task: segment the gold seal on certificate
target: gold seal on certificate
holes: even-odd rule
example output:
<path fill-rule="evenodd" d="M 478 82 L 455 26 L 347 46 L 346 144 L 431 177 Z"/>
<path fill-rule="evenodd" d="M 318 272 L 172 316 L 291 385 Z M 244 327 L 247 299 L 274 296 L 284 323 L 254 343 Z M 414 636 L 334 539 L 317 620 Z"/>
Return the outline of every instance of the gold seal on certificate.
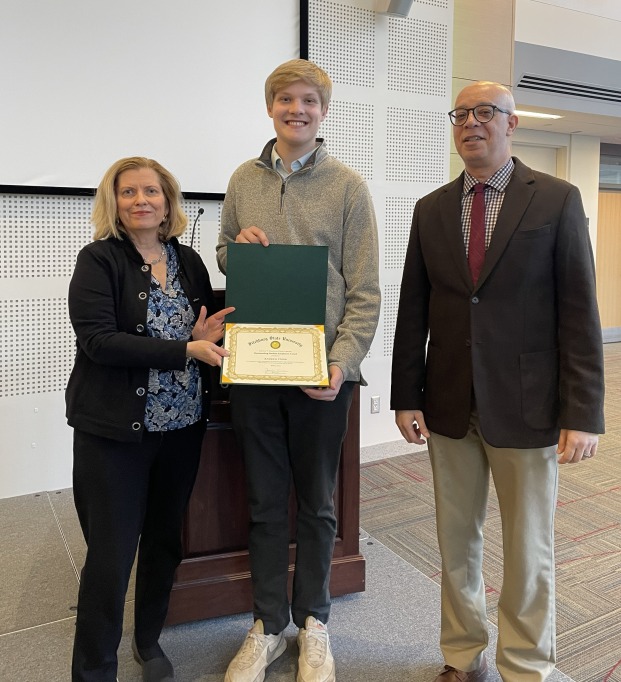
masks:
<path fill-rule="evenodd" d="M 267 248 L 260 244 L 229 243 L 227 247 L 227 276 L 226 305 L 236 308 L 227 317 L 223 344 L 230 356 L 223 358 L 220 381 L 222 385 L 241 384 L 324 387 L 329 385 L 325 336 L 324 331 L 327 289 L 328 247 L 322 246 L 270 244 Z"/>
<path fill-rule="evenodd" d="M 325 349 L 325 341 L 323 325 L 283 325 L 227 323 L 224 346 L 231 354 L 223 359 L 221 379 L 222 384 L 288 385 L 329 386 L 329 381 Z"/>

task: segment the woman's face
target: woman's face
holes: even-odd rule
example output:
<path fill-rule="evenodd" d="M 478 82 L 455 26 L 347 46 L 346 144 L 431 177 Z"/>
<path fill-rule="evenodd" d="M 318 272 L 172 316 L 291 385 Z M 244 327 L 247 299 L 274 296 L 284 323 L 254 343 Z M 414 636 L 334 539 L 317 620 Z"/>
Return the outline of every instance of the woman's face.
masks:
<path fill-rule="evenodd" d="M 159 175 L 151 168 L 140 168 L 127 170 L 119 174 L 116 183 L 116 199 L 118 216 L 128 233 L 147 233 L 151 231 L 157 231 L 168 211 L 168 203 L 162 189 Z"/>

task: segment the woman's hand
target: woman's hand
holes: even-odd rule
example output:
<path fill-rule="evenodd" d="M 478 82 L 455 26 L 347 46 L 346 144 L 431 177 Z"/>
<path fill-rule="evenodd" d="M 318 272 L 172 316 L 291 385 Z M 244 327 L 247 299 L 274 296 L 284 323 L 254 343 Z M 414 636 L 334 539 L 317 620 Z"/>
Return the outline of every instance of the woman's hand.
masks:
<path fill-rule="evenodd" d="M 224 331 L 224 319 L 226 315 L 234 311 L 235 307 L 229 307 L 222 310 L 207 318 L 207 310 L 205 306 L 202 306 L 196 323 L 192 332 L 192 340 L 204 340 L 216 343 L 222 338 Z"/>
<path fill-rule="evenodd" d="M 227 357 L 229 352 L 211 341 L 205 340 L 194 340 L 188 342 L 186 348 L 186 355 L 213 366 L 221 366 L 223 357 Z"/>

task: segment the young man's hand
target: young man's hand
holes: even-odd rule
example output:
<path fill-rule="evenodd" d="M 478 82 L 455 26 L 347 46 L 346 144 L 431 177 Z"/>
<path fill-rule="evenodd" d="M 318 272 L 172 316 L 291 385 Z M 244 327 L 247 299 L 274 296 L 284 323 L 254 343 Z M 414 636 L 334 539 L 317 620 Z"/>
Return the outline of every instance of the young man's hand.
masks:
<path fill-rule="evenodd" d="M 329 387 L 321 388 L 301 387 L 301 390 L 313 399 L 327 401 L 334 401 L 338 394 L 343 383 L 344 379 L 343 373 L 339 367 L 335 365 L 329 365 L 330 380 Z"/>
<path fill-rule="evenodd" d="M 263 230 L 256 226 L 251 226 L 240 231 L 236 238 L 236 243 L 259 243 L 265 246 L 269 246 L 269 240 Z"/>

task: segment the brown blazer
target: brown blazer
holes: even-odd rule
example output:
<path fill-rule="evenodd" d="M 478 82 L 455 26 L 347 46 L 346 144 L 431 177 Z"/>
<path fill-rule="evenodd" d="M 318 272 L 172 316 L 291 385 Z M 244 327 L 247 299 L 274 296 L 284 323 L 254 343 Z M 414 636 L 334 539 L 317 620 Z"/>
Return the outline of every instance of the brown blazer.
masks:
<path fill-rule="evenodd" d="M 429 430 L 455 439 L 466 436 L 474 391 L 483 436 L 492 446 L 519 448 L 547 447 L 558 442 L 559 428 L 604 433 L 603 403 L 604 393 L 602 338 L 595 291 L 594 263 L 585 215 L 578 189 L 567 182 L 533 170 L 514 158 L 515 168 L 505 196 L 477 286 L 473 286 L 467 263 L 461 225 L 461 195 L 464 175 L 417 201 L 403 273 L 393 355 L 391 409 L 400 410 L 422 410 Z"/>

